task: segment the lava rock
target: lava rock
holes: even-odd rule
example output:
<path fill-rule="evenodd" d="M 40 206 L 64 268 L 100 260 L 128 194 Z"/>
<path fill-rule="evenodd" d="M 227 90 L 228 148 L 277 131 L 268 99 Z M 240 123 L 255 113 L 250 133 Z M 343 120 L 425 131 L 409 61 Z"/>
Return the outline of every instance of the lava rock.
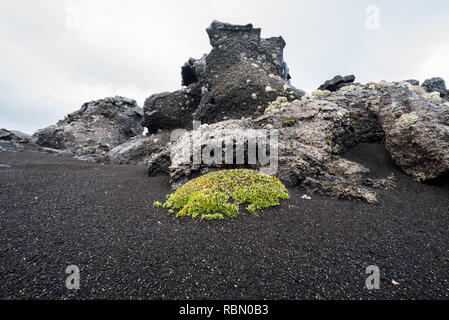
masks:
<path fill-rule="evenodd" d="M 199 106 L 201 99 L 201 83 L 194 83 L 188 87 L 172 93 L 167 92 L 153 95 L 146 99 L 144 106 L 143 126 L 148 128 L 149 133 L 155 133 L 159 130 L 171 130 L 179 128 L 192 129 L 193 116 L 192 115 Z"/>
<path fill-rule="evenodd" d="M 171 163 L 166 163 L 162 170 L 170 173 L 172 186 L 176 188 L 191 179 L 211 171 L 232 168 L 248 168 L 275 171 L 270 173 L 275 175 L 288 185 L 300 185 L 313 192 L 318 192 L 341 198 L 356 198 L 372 202 L 376 201 L 376 193 L 363 185 L 368 169 L 356 163 L 343 159 L 338 155 L 344 148 L 338 144 L 352 139 L 353 132 L 347 129 L 351 123 L 358 120 L 351 118 L 351 111 L 332 102 L 307 100 L 293 102 L 289 107 L 268 113 L 256 119 L 230 120 L 208 125 L 203 125 L 197 129 L 186 133 L 164 151 L 154 155 L 154 159 L 171 156 Z M 268 139 L 265 145 L 269 144 L 274 133 L 278 132 L 276 163 L 250 162 L 248 146 L 250 139 Z M 232 141 L 232 148 L 226 145 L 226 150 L 234 150 L 228 163 L 224 161 L 226 154 L 219 154 L 225 141 Z M 149 172 L 161 171 L 161 161 L 148 161 Z M 242 162 L 237 162 L 237 149 L 242 149 Z M 195 154 L 200 156 L 202 161 L 195 161 Z M 210 156 L 220 161 L 204 160 Z M 286 121 L 292 125 L 285 126 Z"/>
<path fill-rule="evenodd" d="M 229 119 L 240 119 L 245 116 L 254 118 L 262 114 L 268 105 L 279 96 L 285 97 L 290 101 L 301 98 L 305 93 L 293 87 L 284 80 L 287 72 L 283 58 L 283 50 L 286 44 L 282 37 L 276 37 L 265 39 L 260 38 L 261 29 L 255 28 L 250 24 L 246 25 L 235 25 L 214 21 L 207 30 L 212 47 L 212 50 L 206 58 L 206 72 L 207 94 L 204 94 L 199 107 L 194 116 L 195 119 L 209 124 Z"/>
<path fill-rule="evenodd" d="M 4 129 L 0 129 L 0 151 L 21 151 L 27 149 L 32 150 L 36 150 L 39 148 L 33 144 L 30 140 L 30 136 L 21 132 L 17 131 Z"/>
<path fill-rule="evenodd" d="M 77 111 L 68 115 L 56 124 L 46 128 L 37 131 L 33 136 L 32 140 L 39 146 L 61 150 L 67 150 L 77 155 L 101 161 L 108 160 L 108 152 L 113 148 L 142 133 L 143 129 L 141 124 L 143 115 L 142 109 L 137 105 L 135 101 L 127 98 L 116 96 L 86 103 Z"/>
<path fill-rule="evenodd" d="M 112 149 L 109 153 L 111 163 L 116 164 L 147 164 L 151 155 L 163 151 L 166 146 L 170 141 L 170 136 L 169 132 L 165 131 L 158 134 L 154 134 L 150 136 L 139 136 L 132 138 L 128 141 Z"/>
<path fill-rule="evenodd" d="M 447 91 L 446 85 L 444 79 L 443 79 L 439 77 L 433 77 L 435 78 L 428 79 L 423 82 L 422 87 L 423 87 L 429 92 L 439 92 L 441 97 L 442 97 L 446 96 L 448 92 Z"/>
<path fill-rule="evenodd" d="M 395 163 L 405 172 L 420 181 L 434 179 L 439 177 L 449 172 L 449 107 L 432 104 L 407 88 L 390 87 L 387 92 L 381 99 L 381 107 L 378 114 L 383 129 L 386 135 L 385 145 Z"/>
<path fill-rule="evenodd" d="M 250 25 L 235 25 L 214 21 L 207 30 L 212 48 L 211 52 L 195 62 L 194 66 L 197 71 L 198 81 L 185 89 L 171 93 L 156 94 L 148 98 L 144 107 L 144 125 L 152 133 L 162 130 L 170 130 L 179 128 L 192 129 L 192 120 L 197 120 L 209 124 L 229 119 L 240 119 L 244 117 L 256 117 L 263 113 L 270 103 L 280 96 L 287 98 L 290 102 L 302 97 L 305 93 L 286 83 L 287 71 L 286 64 L 283 60 L 283 50 L 286 42 L 280 37 L 265 39 L 260 38 L 261 30 Z"/>
<path fill-rule="evenodd" d="M 419 86 L 419 81 L 414 79 L 408 79 L 410 80 L 405 80 L 405 82 L 409 83 L 414 86 Z"/>
<path fill-rule="evenodd" d="M 338 75 L 333 78 L 334 79 L 328 80 L 317 89 L 323 91 L 327 90 L 333 92 L 334 92 L 345 86 L 350 84 L 354 82 L 355 80 L 355 76 L 353 75 L 349 75 L 344 77 L 340 75 Z"/>

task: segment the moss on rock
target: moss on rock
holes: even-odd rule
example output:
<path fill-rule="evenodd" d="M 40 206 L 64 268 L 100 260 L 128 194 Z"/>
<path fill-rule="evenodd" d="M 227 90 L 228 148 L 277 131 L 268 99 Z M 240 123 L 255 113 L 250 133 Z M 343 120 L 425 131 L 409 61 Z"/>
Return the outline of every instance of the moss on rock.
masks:
<path fill-rule="evenodd" d="M 232 169 L 212 172 L 190 181 L 184 185 L 175 192 L 167 196 L 167 200 L 163 206 L 164 208 L 178 211 L 176 217 L 188 217 L 209 220 L 223 219 L 225 215 L 230 218 L 236 218 L 239 213 L 239 206 L 242 204 L 248 204 L 246 210 L 252 214 L 256 214 L 256 209 L 262 209 L 273 206 L 279 205 L 281 199 L 289 199 L 288 193 L 285 187 L 280 180 L 272 176 L 266 175 L 254 170 L 238 169 Z"/>

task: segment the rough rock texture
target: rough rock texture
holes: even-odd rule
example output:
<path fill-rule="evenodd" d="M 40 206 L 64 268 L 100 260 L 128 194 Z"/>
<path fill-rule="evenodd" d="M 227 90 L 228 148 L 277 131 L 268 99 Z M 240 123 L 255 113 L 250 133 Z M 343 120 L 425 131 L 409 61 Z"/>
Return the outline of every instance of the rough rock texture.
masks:
<path fill-rule="evenodd" d="M 422 87 L 423 87 L 429 92 L 439 92 L 441 96 L 442 97 L 446 96 L 448 93 L 444 79 L 443 79 L 439 77 L 433 77 L 435 78 L 428 79 L 423 82 Z"/>
<path fill-rule="evenodd" d="M 283 59 L 283 51 L 285 43 L 282 37 L 264 39 L 260 37 L 261 30 L 254 27 L 250 24 L 245 26 L 228 24 L 214 21 L 207 30 L 212 48 L 211 52 L 195 62 L 195 67 L 198 71 L 199 82 L 192 84 L 186 89 L 170 93 L 157 94 L 149 97 L 145 103 L 144 110 L 145 115 L 143 124 L 152 133 L 161 130 L 168 130 L 180 128 L 191 129 L 193 119 L 209 124 L 228 119 L 240 119 L 244 117 L 256 117 L 264 112 L 270 103 L 278 97 L 284 97 L 290 102 L 303 96 L 304 92 L 286 83 L 287 75 L 286 65 Z"/>
<path fill-rule="evenodd" d="M 434 179 L 449 172 L 449 108 L 431 103 L 421 98 L 412 91 L 406 88 L 391 87 L 381 100 L 381 107 L 379 111 L 379 117 L 386 136 L 385 144 L 393 159 L 401 169 L 418 180 L 425 180 Z"/>
<path fill-rule="evenodd" d="M 278 165 L 275 175 L 288 185 L 300 185 L 309 190 L 341 198 L 357 198 L 372 202 L 376 201 L 375 188 L 391 189 L 395 187 L 395 178 L 391 176 L 385 179 L 374 180 L 366 178 L 369 171 L 359 164 L 346 160 L 340 156 L 344 151 L 362 142 L 384 142 L 395 163 L 408 174 L 420 180 L 434 179 L 448 172 L 449 157 L 448 116 L 449 108 L 442 102 L 436 105 L 429 102 L 428 92 L 423 88 L 407 81 L 397 82 L 382 82 L 376 83 L 345 85 L 335 92 L 321 90 L 311 95 L 306 95 L 297 100 L 290 102 L 284 97 L 278 97 L 269 104 L 264 114 L 258 117 L 224 121 L 210 125 L 203 125 L 198 129 L 187 133 L 158 153 L 153 154 L 148 162 L 149 174 L 169 173 L 173 187 L 177 187 L 188 180 L 213 170 L 244 167 L 264 170 L 271 166 L 258 162 L 250 162 L 248 156 L 248 143 L 249 139 L 267 136 L 274 130 L 278 132 Z M 236 140 L 244 147 L 244 164 L 236 164 L 237 154 Z M 232 141 L 232 155 L 229 162 L 225 162 L 227 146 L 225 141 Z M 194 154 L 203 156 L 202 161 L 195 161 Z M 223 154 L 218 150 L 225 145 Z M 224 161 L 214 161 L 219 158 Z"/>
<path fill-rule="evenodd" d="M 328 80 L 317 89 L 323 91 L 327 90 L 333 92 L 334 92 L 345 86 L 349 85 L 355 81 L 355 75 L 351 75 L 345 76 L 338 75 L 333 78 L 334 79 Z"/>
<path fill-rule="evenodd" d="M 173 187 L 212 170 L 235 168 L 253 168 L 275 175 L 288 185 L 299 185 L 310 191 L 345 199 L 354 198 L 373 202 L 377 200 L 376 188 L 395 188 L 395 176 L 382 179 L 366 178 L 370 170 L 341 156 L 344 151 L 362 142 L 384 142 L 394 161 L 405 172 L 419 180 L 431 180 L 449 173 L 449 105 L 444 80 L 437 78 L 426 80 L 421 87 L 417 80 L 360 84 L 354 82 L 355 76 L 337 76 L 328 81 L 310 95 L 295 88 L 287 82 L 288 67 L 283 60 L 284 40 L 280 37 L 261 39 L 261 30 L 250 25 L 232 25 L 214 21 L 207 30 L 212 48 L 211 52 L 194 62 L 198 81 L 178 91 L 153 95 L 146 100 L 143 114 L 132 100 L 116 97 L 89 103 L 56 125 L 37 132 L 33 139 L 41 146 L 72 151 L 84 159 L 109 160 L 116 164 L 138 164 L 147 163 L 149 175 L 169 174 Z M 141 121 L 152 135 L 145 137 L 141 134 Z M 193 120 L 199 120 L 203 126 L 193 128 Z M 176 137 L 172 135 L 173 129 L 184 129 Z M 251 149 L 253 139 L 260 141 L 256 148 Z M 0 137 L 8 138 L 10 133 L 1 133 Z M 257 153 L 256 159 L 251 158 L 252 150 Z"/>
<path fill-rule="evenodd" d="M 278 166 L 275 175 L 288 185 L 301 185 L 310 190 L 341 198 L 359 198 L 373 203 L 376 199 L 376 192 L 364 185 L 364 178 L 369 170 L 358 164 L 342 158 L 338 155 L 346 141 L 355 141 L 354 132 L 350 130 L 351 124 L 358 121 L 352 117 L 351 109 L 340 107 L 335 103 L 321 100 L 296 101 L 289 107 L 271 112 L 256 119 L 232 120 L 222 122 L 211 125 L 204 125 L 200 128 L 185 134 L 165 151 L 155 155 L 153 160 L 149 164 L 149 170 L 154 172 L 155 164 L 160 172 L 160 161 L 153 161 L 157 159 L 167 158 L 167 152 L 173 156 L 171 164 L 168 168 L 172 181 L 173 186 L 177 187 L 188 180 L 212 170 L 234 167 L 247 167 L 255 169 L 268 169 L 273 167 L 268 164 L 262 165 L 258 162 L 249 164 L 248 157 L 248 139 L 266 136 L 271 138 L 271 130 L 275 129 L 279 133 L 278 142 Z M 235 160 L 237 156 L 235 141 L 240 141 L 239 145 L 244 147 L 244 164 L 240 165 L 221 163 L 208 163 L 204 160 L 215 147 L 220 148 L 227 139 L 234 142 L 231 160 Z M 203 161 L 195 163 L 192 149 L 203 155 Z M 224 153 L 223 159 L 227 159 Z"/>
<path fill-rule="evenodd" d="M 131 138 L 142 133 L 143 129 L 141 124 L 142 120 L 142 109 L 138 107 L 135 101 L 117 96 L 114 98 L 107 98 L 86 103 L 77 111 L 68 115 L 64 120 L 60 120 L 57 124 L 51 126 L 37 131 L 33 136 L 33 141 L 40 146 L 62 150 L 67 150 L 82 157 L 83 161 L 90 158 L 102 161 L 108 159 L 108 152 L 113 148 L 125 142 Z"/>
<path fill-rule="evenodd" d="M 6 130 L 8 129 L 0 129 L 0 152 L 5 151 L 18 151 L 23 150 L 26 146 L 30 144 L 30 136 L 17 132 Z"/>
<path fill-rule="evenodd" d="M 202 84 L 199 82 L 193 84 L 186 88 L 172 93 L 167 92 L 153 95 L 146 99 L 144 106 L 144 111 L 143 126 L 147 127 L 150 133 L 154 133 L 160 130 L 167 130 L 181 128 L 192 129 L 192 125 L 193 119 L 192 115 L 198 107 L 201 100 L 201 88 Z"/>
<path fill-rule="evenodd" d="M 213 48 L 206 60 L 206 70 L 207 94 L 204 94 L 200 105 L 193 118 L 209 124 L 228 119 L 240 119 L 244 117 L 256 117 L 261 114 L 271 102 L 280 96 L 286 97 L 289 102 L 301 97 L 305 93 L 285 83 L 286 71 L 283 59 L 283 50 L 286 42 L 280 37 L 265 39 L 260 38 L 261 29 L 255 28 L 250 24 L 244 26 L 232 25 L 214 21 L 207 31 Z"/>
<path fill-rule="evenodd" d="M 383 139 L 384 135 L 376 113 L 379 106 L 379 100 L 382 94 L 380 90 L 374 87 L 366 86 L 356 86 L 352 85 L 350 86 L 342 87 L 340 90 L 328 95 L 320 96 L 317 98 L 335 103 L 337 105 L 348 110 L 351 121 L 348 129 L 352 132 L 352 136 L 347 136 L 347 138 L 343 145 L 352 146 L 360 142 L 379 142 Z"/>
<path fill-rule="evenodd" d="M 415 79 L 408 79 L 410 80 L 405 80 L 405 82 L 410 83 L 410 84 L 415 86 L 419 86 L 419 81 Z"/>
<path fill-rule="evenodd" d="M 163 151 L 166 146 L 170 141 L 170 133 L 166 131 L 148 136 L 139 136 L 132 138 L 128 141 L 110 150 L 109 155 L 111 163 L 118 164 L 147 164 L 152 154 Z"/>

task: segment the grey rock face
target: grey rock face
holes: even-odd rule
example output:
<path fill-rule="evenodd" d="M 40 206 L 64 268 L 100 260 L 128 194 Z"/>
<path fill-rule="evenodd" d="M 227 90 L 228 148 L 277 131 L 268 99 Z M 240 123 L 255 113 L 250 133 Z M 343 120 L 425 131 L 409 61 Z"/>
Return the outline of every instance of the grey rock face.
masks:
<path fill-rule="evenodd" d="M 191 124 L 193 119 L 208 123 L 213 123 L 228 119 L 240 119 L 244 117 L 256 117 L 263 113 L 270 102 L 281 96 L 286 97 L 290 101 L 300 98 L 305 93 L 285 83 L 286 75 L 286 66 L 283 60 L 283 50 L 286 42 L 281 37 L 265 39 L 260 38 L 261 29 L 254 28 L 251 24 L 243 26 L 222 23 L 215 20 L 207 30 L 212 48 L 211 52 L 195 63 L 195 67 L 198 71 L 198 82 L 191 85 L 186 89 L 170 93 L 154 95 L 147 99 L 144 108 L 145 115 L 144 124 L 150 132 L 182 128 L 191 129 Z"/>
<path fill-rule="evenodd" d="M 348 90 L 343 89 L 335 92 L 328 96 L 320 98 L 324 100 L 335 103 L 339 106 L 348 110 L 350 119 L 347 130 L 351 132 L 351 134 L 346 136 L 345 141 L 339 144 L 351 147 L 360 142 L 379 142 L 385 137 L 377 115 L 377 110 L 379 106 L 379 100 L 383 93 L 377 89 L 372 89 L 362 86 L 353 86 Z"/>
<path fill-rule="evenodd" d="M 38 149 L 38 147 L 32 144 L 30 140 L 30 136 L 16 131 L 4 129 L 0 129 L 0 151 L 20 151 L 26 149 Z"/>
<path fill-rule="evenodd" d="M 427 180 L 436 178 L 449 172 L 449 108 L 445 106 L 435 105 L 423 99 L 407 88 L 399 88 L 391 87 L 381 100 L 381 107 L 379 111 L 379 118 L 386 135 L 385 145 L 397 165 L 408 174 L 419 180 Z"/>
<path fill-rule="evenodd" d="M 28 142 L 27 141 L 29 140 L 30 136 L 22 133 L 18 131 L 3 129 L 5 128 L 1 129 L 0 130 L 0 140 L 5 141 Z"/>
<path fill-rule="evenodd" d="M 338 90 L 342 87 L 346 86 L 354 82 L 355 81 L 355 77 L 354 75 L 344 76 L 338 75 L 333 78 L 334 79 L 328 80 L 317 89 L 322 91 L 327 90 L 333 92 L 334 92 Z"/>
<path fill-rule="evenodd" d="M 318 92 L 316 96 L 305 96 L 291 103 L 282 99 L 275 101 L 265 114 L 254 119 L 230 120 L 202 126 L 181 136 L 176 142 L 167 145 L 164 151 L 153 154 L 148 164 L 150 174 L 157 172 L 169 172 L 174 188 L 193 178 L 213 170 L 245 167 L 255 169 L 264 169 L 265 165 L 248 161 L 248 149 L 245 149 L 243 166 L 232 161 L 228 164 L 221 162 L 195 162 L 192 153 L 186 160 L 185 153 L 192 151 L 196 147 L 203 156 L 213 147 L 221 148 L 224 141 L 233 141 L 232 150 L 237 150 L 237 140 L 247 148 L 249 139 L 248 132 L 256 130 L 256 136 L 261 134 L 268 137 L 273 129 L 278 131 L 278 168 L 275 175 L 288 185 L 300 185 L 313 192 L 317 192 L 340 198 L 357 198 L 372 202 L 376 201 L 376 188 L 394 188 L 394 176 L 383 179 L 367 179 L 368 169 L 359 164 L 349 161 L 341 156 L 342 152 L 360 142 L 380 142 L 385 140 L 385 144 L 393 159 L 406 173 L 420 180 L 434 179 L 447 173 L 449 164 L 449 107 L 442 102 L 435 104 L 423 88 L 407 82 L 399 82 L 391 83 L 382 81 L 363 85 L 351 85 L 342 87 L 336 92 Z M 224 150 L 221 159 L 227 159 Z"/>
<path fill-rule="evenodd" d="M 13 138 L 14 134 L 11 132 L 5 129 L 0 129 L 0 140 L 9 140 Z"/>
<path fill-rule="evenodd" d="M 108 160 L 108 152 L 113 148 L 125 142 L 132 137 L 141 134 L 143 130 L 141 123 L 143 114 L 142 110 L 133 100 L 117 96 L 114 98 L 107 98 L 86 103 L 77 111 L 71 114 L 67 115 L 65 119 L 52 126 L 39 130 L 33 135 L 33 140 L 38 146 L 62 150 L 68 150 L 80 156 L 89 156 L 101 160 Z"/>
<path fill-rule="evenodd" d="M 232 120 L 220 122 L 212 125 L 203 125 L 199 129 L 187 133 L 174 143 L 170 145 L 166 151 L 154 156 L 157 159 L 163 156 L 167 157 L 167 152 L 172 155 L 171 164 L 163 169 L 170 173 L 173 186 L 177 187 L 189 180 L 210 171 L 228 168 L 244 167 L 258 169 L 265 168 L 259 162 L 250 164 L 248 160 L 248 139 L 259 135 L 270 137 L 270 130 L 274 129 L 278 131 L 278 167 L 275 175 L 288 185 L 301 185 L 310 190 L 341 198 L 359 198 L 373 203 L 376 199 L 375 191 L 363 185 L 365 176 L 370 171 L 359 164 L 341 158 L 338 153 L 344 148 L 338 144 L 348 140 L 353 140 L 353 133 L 349 128 L 351 123 L 357 121 L 351 117 L 351 110 L 339 106 L 335 103 L 321 100 L 294 101 L 291 106 L 282 110 L 275 110 L 256 119 Z M 195 163 L 185 152 L 191 152 L 194 140 L 201 155 L 214 146 L 220 148 L 227 139 L 234 141 L 233 149 L 237 149 L 236 141 L 245 146 L 245 160 L 243 165 L 201 162 Z M 149 171 L 153 173 L 155 166 L 155 161 L 149 161 Z M 160 171 L 160 162 L 156 162 L 158 167 Z"/>
<path fill-rule="evenodd" d="M 170 142 L 170 135 L 167 131 L 149 136 L 139 136 L 132 138 L 128 141 L 112 149 L 109 153 L 111 163 L 118 164 L 147 164 L 151 156 L 156 153 L 163 151 L 168 143 Z"/>
<path fill-rule="evenodd" d="M 442 98 L 448 94 L 446 86 L 444 79 L 443 79 L 439 77 L 433 77 L 435 78 L 428 79 L 423 82 L 422 87 L 423 87 L 429 92 L 439 92 Z"/>

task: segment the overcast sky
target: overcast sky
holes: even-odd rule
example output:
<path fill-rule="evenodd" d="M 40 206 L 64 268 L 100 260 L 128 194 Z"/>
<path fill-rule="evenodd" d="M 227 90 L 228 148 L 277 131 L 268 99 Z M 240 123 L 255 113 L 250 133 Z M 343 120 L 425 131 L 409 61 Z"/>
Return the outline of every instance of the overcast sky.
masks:
<path fill-rule="evenodd" d="M 449 0 L 403 0 L 368 1 L 360 0 L 323 1 L 275 0 L 219 0 L 188 1 L 152 0 L 140 1 L 126 0 L 0 0 L 0 127 L 32 133 L 37 129 L 53 124 L 67 114 L 80 108 L 83 102 L 119 95 L 135 99 L 141 107 L 146 97 L 154 93 L 180 89 L 180 66 L 191 56 L 198 58 L 211 50 L 205 29 L 214 19 L 237 24 L 253 23 L 254 27 L 262 27 L 262 37 L 283 36 L 287 43 L 284 53 L 289 66 L 293 85 L 309 92 L 317 88 L 321 83 L 337 74 L 355 74 L 359 82 L 416 78 L 421 81 L 429 77 L 440 76 L 449 80 Z"/>

